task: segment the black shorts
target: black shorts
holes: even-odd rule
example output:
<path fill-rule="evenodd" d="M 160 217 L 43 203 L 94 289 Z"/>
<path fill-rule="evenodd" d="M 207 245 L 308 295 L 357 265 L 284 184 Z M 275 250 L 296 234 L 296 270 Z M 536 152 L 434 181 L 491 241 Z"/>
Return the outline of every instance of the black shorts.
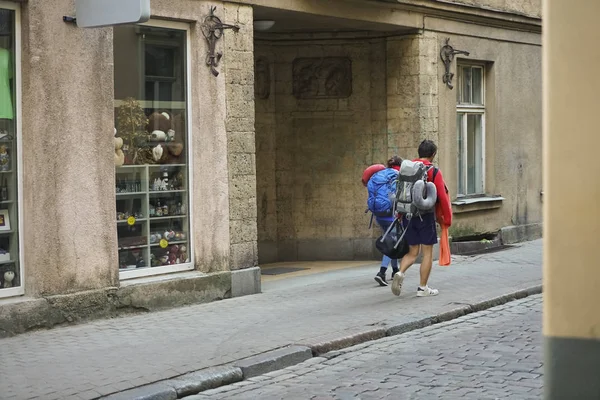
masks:
<path fill-rule="evenodd" d="M 420 216 L 413 216 L 410 222 L 403 216 L 403 227 L 408 227 L 405 235 L 405 239 L 409 245 L 413 246 L 416 245 L 433 245 L 437 243 L 437 234 L 435 213 L 431 212 Z"/>

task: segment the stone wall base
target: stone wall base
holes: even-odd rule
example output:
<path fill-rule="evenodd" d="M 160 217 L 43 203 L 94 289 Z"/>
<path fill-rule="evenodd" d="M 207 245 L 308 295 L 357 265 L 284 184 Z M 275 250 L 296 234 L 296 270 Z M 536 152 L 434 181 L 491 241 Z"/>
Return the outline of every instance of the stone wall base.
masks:
<path fill-rule="evenodd" d="M 251 268 L 233 271 L 231 273 L 231 293 L 232 297 L 239 297 L 254 294 L 261 293 L 261 269 L 258 267 Z"/>
<path fill-rule="evenodd" d="M 122 282 L 122 286 L 39 298 L 20 297 L 0 301 L 0 338 L 8 337 L 33 330 L 86 322 L 96 319 L 117 317 L 125 314 L 150 312 L 187 305 L 203 303 L 249 294 L 260 293 L 260 268 L 208 274 L 193 272 L 136 279 Z"/>
<path fill-rule="evenodd" d="M 501 229 L 501 238 L 503 244 L 508 244 L 534 240 L 542 238 L 543 234 L 543 223 L 535 223 L 526 225 L 508 226 Z"/>
<path fill-rule="evenodd" d="M 337 239 L 290 240 L 282 241 L 278 243 L 273 241 L 259 242 L 259 263 L 263 264 L 288 261 L 340 261 L 363 260 L 375 260 L 380 259 L 381 255 L 375 246 L 375 238 L 351 239 Z M 497 240 L 499 245 L 510 244 L 542 238 L 542 223 L 535 223 L 526 225 L 508 226 L 501 229 Z M 466 250 L 466 243 L 451 243 L 451 250 L 454 255 Z M 488 244 L 475 243 L 477 248 L 469 248 L 469 251 L 496 246 Z M 434 261 L 439 259 L 439 244 L 435 244 L 433 254 Z M 420 256 L 416 262 L 420 262 Z"/>

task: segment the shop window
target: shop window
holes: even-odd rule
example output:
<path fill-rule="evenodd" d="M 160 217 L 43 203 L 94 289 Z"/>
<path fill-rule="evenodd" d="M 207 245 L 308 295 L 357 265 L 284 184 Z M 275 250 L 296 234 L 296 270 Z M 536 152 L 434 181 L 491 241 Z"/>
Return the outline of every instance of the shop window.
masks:
<path fill-rule="evenodd" d="M 115 157 L 116 171 L 116 218 L 120 275 L 122 279 L 161 273 L 193 269 L 190 234 L 190 208 L 189 109 L 188 49 L 189 38 L 188 25 L 169 22 L 152 22 L 147 24 L 114 27 L 114 55 L 116 151 Z"/>
<path fill-rule="evenodd" d="M 19 36 L 20 28 L 19 11 L 18 6 L 5 3 L 0 0 L 0 297 L 12 296 L 23 293 L 23 284 L 20 242 L 20 205 L 21 189 L 19 185 L 22 181 L 19 177 L 21 172 L 19 121 L 20 111 L 17 107 L 20 103 L 19 80 L 20 40 Z"/>
<path fill-rule="evenodd" d="M 485 167 L 485 109 L 484 66 L 458 64 L 457 117 L 458 159 L 458 196 L 477 195 L 484 193 Z"/>

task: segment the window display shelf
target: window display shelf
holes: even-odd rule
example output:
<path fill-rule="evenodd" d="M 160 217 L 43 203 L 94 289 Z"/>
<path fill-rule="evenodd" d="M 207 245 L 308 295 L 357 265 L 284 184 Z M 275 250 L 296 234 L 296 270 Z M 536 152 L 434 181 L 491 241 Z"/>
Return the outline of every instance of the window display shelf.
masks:
<path fill-rule="evenodd" d="M 8 174 L 14 172 L 11 170 L 7 170 L 9 171 L 0 171 L 0 174 Z"/>
<path fill-rule="evenodd" d="M 157 194 L 161 194 L 180 193 L 184 193 L 188 191 L 182 189 L 180 190 L 172 190 L 156 191 L 152 190 L 148 192 L 153 195 Z"/>
<path fill-rule="evenodd" d="M 136 218 L 135 221 L 134 225 L 138 223 L 145 222 L 149 219 L 147 218 Z M 123 220 L 116 220 L 117 224 L 126 224 L 128 223 L 127 219 Z"/>
<path fill-rule="evenodd" d="M 0 204 L 11 204 L 15 202 L 12 200 L 3 200 L 5 201 L 0 200 Z"/>
<path fill-rule="evenodd" d="M 151 222 L 164 220 L 177 219 L 185 218 L 188 216 L 186 215 L 174 215 L 172 216 L 153 217 L 149 218 Z"/>
<path fill-rule="evenodd" d="M 10 230 L 8 231 L 0 231 L 0 236 L 6 235 L 10 235 L 16 232 L 14 230 Z"/>
<path fill-rule="evenodd" d="M 149 168 L 153 168 L 170 167 L 186 167 L 186 165 L 184 164 L 152 164 L 148 165 Z"/>
<path fill-rule="evenodd" d="M 158 232 L 153 232 L 153 227 L 161 234 L 165 231 L 185 232 L 189 231 L 189 216 L 187 212 L 179 214 L 182 209 L 188 211 L 187 168 L 186 164 L 149 164 L 145 165 L 125 165 L 116 169 L 116 187 L 122 189 L 129 188 L 133 191 L 116 192 L 117 212 L 118 216 L 138 214 L 144 215 L 144 218 L 136 218 L 134 225 L 129 225 L 127 218 L 116 220 L 119 243 L 118 249 L 119 257 L 119 271 L 126 273 L 120 277 L 138 276 L 156 268 L 179 268 L 190 269 L 190 263 L 172 264 L 173 260 L 166 261 L 166 257 L 172 258 L 184 256 L 187 260 L 190 255 L 186 253 L 189 245 L 189 236 L 184 240 L 178 238 L 168 242 L 167 247 L 162 247 L 159 241 L 154 242 L 150 239 Z M 153 190 L 156 179 L 165 179 L 177 189 L 161 190 Z M 127 242 L 126 239 L 139 236 L 147 237 L 147 244 L 133 244 L 141 242 Z M 176 256 L 172 254 L 174 247 L 178 252 Z M 179 250 L 176 246 L 183 246 L 184 250 Z M 168 215 L 161 215 L 166 210 Z M 185 268 L 180 264 L 187 264 Z"/>
<path fill-rule="evenodd" d="M 119 252 L 120 251 L 125 250 L 142 249 L 147 247 L 149 245 L 136 245 L 134 246 L 128 246 L 118 247 Z"/>
<path fill-rule="evenodd" d="M 180 241 L 170 241 L 168 242 L 168 246 L 182 244 L 187 244 L 188 241 L 187 240 L 184 240 Z M 150 247 L 156 247 L 160 246 L 160 243 L 154 243 L 150 244 Z"/>
<path fill-rule="evenodd" d="M 13 264 L 17 262 L 14 260 L 8 260 L 6 261 L 0 261 L 0 265 Z"/>
<path fill-rule="evenodd" d="M 120 197 L 131 196 L 137 196 L 144 195 L 147 193 L 145 192 L 119 192 L 115 194 Z"/>
<path fill-rule="evenodd" d="M 124 165 L 116 167 L 117 170 L 122 169 L 142 169 L 147 167 L 146 165 L 134 164 L 130 165 Z"/>

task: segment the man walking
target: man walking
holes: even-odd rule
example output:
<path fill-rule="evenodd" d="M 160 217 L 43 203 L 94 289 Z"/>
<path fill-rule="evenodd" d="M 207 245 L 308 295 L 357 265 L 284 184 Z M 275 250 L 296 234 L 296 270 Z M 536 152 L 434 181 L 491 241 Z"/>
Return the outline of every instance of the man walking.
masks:
<path fill-rule="evenodd" d="M 391 264 L 392 268 L 392 273 L 391 278 L 393 279 L 395 275 L 399 270 L 397 259 L 393 259 L 383 254 L 380 270 L 376 275 L 374 279 L 381 286 L 388 286 L 386 278 L 387 267 Z M 390 213 L 390 215 L 382 216 L 376 216 L 375 218 L 377 223 L 381 228 L 384 234 L 386 232 L 394 220 L 394 215 Z M 399 170 L 403 160 L 398 156 L 392 156 L 387 162 L 387 168 L 397 171 Z M 392 207 L 392 202 L 390 199 L 390 207 Z"/>
<path fill-rule="evenodd" d="M 405 277 L 405 273 L 415 261 L 421 251 L 423 256 L 420 268 L 420 283 L 416 293 L 418 297 L 434 296 L 439 294 L 439 290 L 428 287 L 428 282 L 433 262 L 433 245 L 437 243 L 436 219 L 441 224 L 450 226 L 452 221 L 452 211 L 446 186 L 441 171 L 432 167 L 427 172 L 429 182 L 434 183 L 437 193 L 438 213 L 432 212 L 412 217 L 410 224 L 405 215 L 403 219 L 403 225 L 407 230 L 405 236 L 410 251 L 402 259 L 399 272 L 394 275 L 391 289 L 393 294 L 397 296 L 401 295 L 402 285 Z M 419 158 L 412 161 L 419 161 L 430 167 L 437 153 L 437 146 L 430 140 L 425 140 L 419 145 L 418 152 Z"/>

